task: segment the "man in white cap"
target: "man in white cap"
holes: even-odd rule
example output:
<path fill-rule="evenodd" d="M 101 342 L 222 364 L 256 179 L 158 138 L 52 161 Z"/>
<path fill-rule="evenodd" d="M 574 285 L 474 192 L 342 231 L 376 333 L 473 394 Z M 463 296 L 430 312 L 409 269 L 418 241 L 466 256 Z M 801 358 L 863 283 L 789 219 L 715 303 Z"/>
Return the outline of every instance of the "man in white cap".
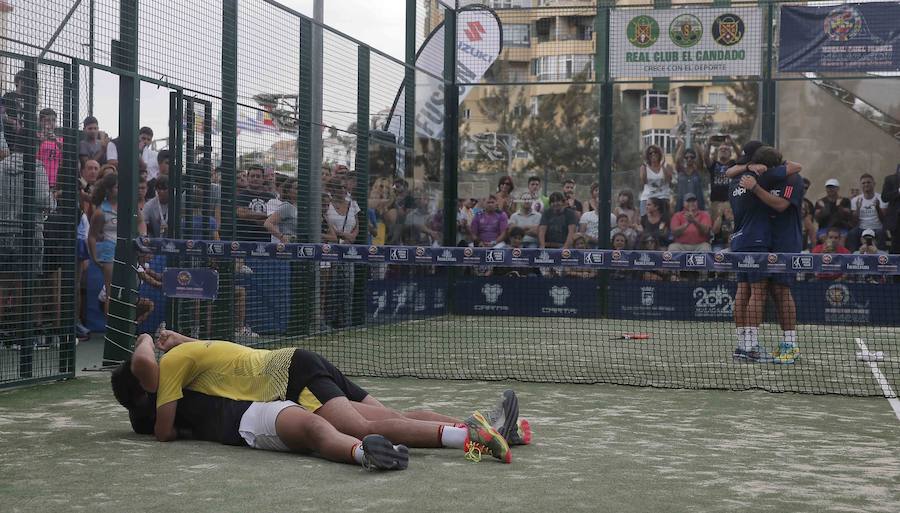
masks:
<path fill-rule="evenodd" d="M 850 199 L 840 196 L 840 184 L 838 180 L 834 178 L 830 178 L 825 182 L 826 192 L 826 196 L 816 202 L 814 216 L 818 224 L 819 228 L 817 235 L 818 240 L 824 238 L 830 228 L 836 228 L 840 230 L 842 241 L 846 239 L 849 229 L 853 227 Z"/>

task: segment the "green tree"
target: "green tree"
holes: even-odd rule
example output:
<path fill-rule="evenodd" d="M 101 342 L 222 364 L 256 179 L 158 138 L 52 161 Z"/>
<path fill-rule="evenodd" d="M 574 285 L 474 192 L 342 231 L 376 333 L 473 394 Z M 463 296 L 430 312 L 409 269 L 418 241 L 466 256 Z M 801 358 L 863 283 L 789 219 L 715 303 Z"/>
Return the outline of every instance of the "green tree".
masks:
<path fill-rule="evenodd" d="M 726 98 L 734 107 L 737 115 L 738 121 L 731 123 L 723 124 L 723 129 L 734 137 L 736 141 L 742 143 L 751 139 L 753 135 L 759 110 L 759 84 L 755 82 L 738 82 L 730 84 L 726 87 Z"/>

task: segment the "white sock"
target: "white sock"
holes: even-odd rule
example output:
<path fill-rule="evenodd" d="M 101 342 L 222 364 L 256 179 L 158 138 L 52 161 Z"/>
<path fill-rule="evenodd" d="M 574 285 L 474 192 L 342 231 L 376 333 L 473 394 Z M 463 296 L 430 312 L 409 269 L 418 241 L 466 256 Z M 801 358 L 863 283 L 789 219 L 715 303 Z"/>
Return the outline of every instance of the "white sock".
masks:
<path fill-rule="evenodd" d="M 744 346 L 744 327 L 738 327 L 735 329 L 736 339 L 739 347 L 743 348 Z"/>
<path fill-rule="evenodd" d="M 443 447 L 459 448 L 463 448 L 468 435 L 468 429 L 450 426 L 442 426 L 441 435 L 441 443 Z"/>
<path fill-rule="evenodd" d="M 797 334 L 796 330 L 784 330 L 784 342 L 791 345 L 797 345 Z"/>
<path fill-rule="evenodd" d="M 758 346 L 758 327 L 753 326 L 746 328 L 747 332 L 747 342 L 749 345 L 749 347 L 753 347 Z"/>
<path fill-rule="evenodd" d="M 357 464 L 362 465 L 364 460 L 364 452 L 361 443 L 354 445 L 353 452 L 353 459 Z"/>

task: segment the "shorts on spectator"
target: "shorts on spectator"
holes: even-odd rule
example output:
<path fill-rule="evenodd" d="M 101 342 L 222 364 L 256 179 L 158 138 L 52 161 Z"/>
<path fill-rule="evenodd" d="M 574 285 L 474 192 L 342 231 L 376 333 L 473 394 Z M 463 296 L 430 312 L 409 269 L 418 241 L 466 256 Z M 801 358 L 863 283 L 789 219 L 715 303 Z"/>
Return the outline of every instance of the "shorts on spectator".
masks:
<path fill-rule="evenodd" d="M 78 262 L 89 260 L 90 257 L 86 240 L 82 239 L 77 239 L 77 256 Z"/>
<path fill-rule="evenodd" d="M 796 274 L 788 273 L 769 273 L 769 279 L 770 283 L 778 285 L 790 286 L 792 283 L 796 282 L 797 276 Z"/>
<path fill-rule="evenodd" d="M 110 263 L 114 262 L 115 254 L 115 241 L 104 241 L 106 240 L 96 242 L 97 260 L 101 263 Z"/>
<path fill-rule="evenodd" d="M 762 272 L 741 272 L 737 273 L 737 283 L 755 283 L 764 282 L 772 276 L 768 273 Z"/>
<path fill-rule="evenodd" d="M 242 416 L 239 428 L 240 435 L 249 446 L 256 449 L 287 452 L 291 451 L 277 435 L 276 428 L 276 421 L 279 414 L 285 409 L 291 407 L 298 407 L 297 403 L 289 401 L 274 401 L 270 402 L 253 402 Z"/>

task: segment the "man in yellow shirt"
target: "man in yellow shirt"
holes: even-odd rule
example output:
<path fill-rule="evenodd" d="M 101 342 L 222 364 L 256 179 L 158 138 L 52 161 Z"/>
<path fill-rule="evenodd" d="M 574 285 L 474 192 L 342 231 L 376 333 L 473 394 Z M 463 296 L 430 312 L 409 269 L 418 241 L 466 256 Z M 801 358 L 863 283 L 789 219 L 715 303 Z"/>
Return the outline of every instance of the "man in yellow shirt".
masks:
<path fill-rule="evenodd" d="M 511 462 L 511 454 L 506 439 L 477 411 L 463 425 L 453 418 L 430 412 L 413 412 L 404 414 L 388 408 L 347 378 L 321 355 L 301 349 L 264 350 L 254 349 L 223 341 L 198 341 L 165 329 L 160 335 L 157 347 L 167 352 L 160 361 L 156 419 L 153 431 L 161 442 L 176 438 L 174 422 L 183 389 L 234 400 L 263 402 L 290 401 L 323 418 L 342 433 L 359 438 L 372 434 L 380 434 L 397 443 L 414 447 L 444 447 L 463 448 L 470 459 L 480 459 L 480 454 L 487 453 L 506 463 Z M 517 403 L 514 411 L 505 412 L 494 421 L 520 443 L 527 443 L 530 433 L 520 434 Z M 280 410 L 267 412 L 267 416 L 275 420 L 281 414 Z"/>

